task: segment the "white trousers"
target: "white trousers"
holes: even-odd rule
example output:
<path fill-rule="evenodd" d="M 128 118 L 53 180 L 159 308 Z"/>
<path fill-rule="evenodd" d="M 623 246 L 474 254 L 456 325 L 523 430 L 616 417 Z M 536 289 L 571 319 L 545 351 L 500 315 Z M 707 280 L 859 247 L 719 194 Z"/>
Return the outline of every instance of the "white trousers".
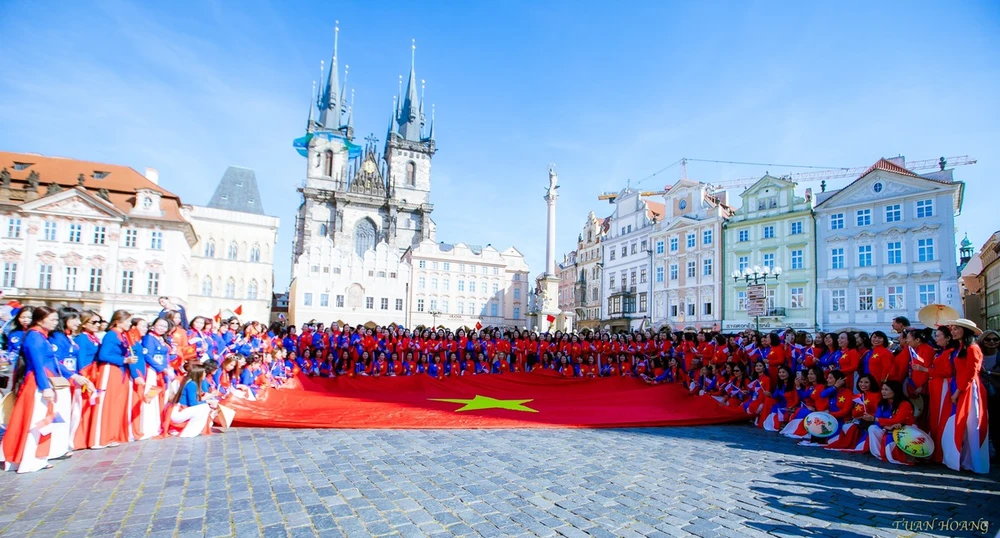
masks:
<path fill-rule="evenodd" d="M 183 425 L 183 429 L 178 437 L 195 437 L 201 434 L 207 425 L 211 415 L 211 407 L 207 404 L 199 404 L 181 409 L 175 407 L 171 414 L 170 420 L 172 424 L 179 427 Z"/>

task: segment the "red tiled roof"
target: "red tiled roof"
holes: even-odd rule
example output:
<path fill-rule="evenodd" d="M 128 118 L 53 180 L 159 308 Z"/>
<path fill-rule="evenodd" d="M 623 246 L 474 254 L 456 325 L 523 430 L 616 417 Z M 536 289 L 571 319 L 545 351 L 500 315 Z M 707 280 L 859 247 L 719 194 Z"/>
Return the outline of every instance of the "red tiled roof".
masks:
<path fill-rule="evenodd" d="M 647 217 L 651 219 L 655 217 L 659 219 L 663 218 L 665 214 L 665 205 L 662 203 L 653 202 L 646 200 L 647 210 Z"/>
<path fill-rule="evenodd" d="M 895 164 L 884 158 L 882 158 L 874 164 L 858 177 L 860 178 L 866 176 L 870 173 L 876 170 L 881 170 L 913 177 L 920 177 L 915 173 L 905 168 Z"/>

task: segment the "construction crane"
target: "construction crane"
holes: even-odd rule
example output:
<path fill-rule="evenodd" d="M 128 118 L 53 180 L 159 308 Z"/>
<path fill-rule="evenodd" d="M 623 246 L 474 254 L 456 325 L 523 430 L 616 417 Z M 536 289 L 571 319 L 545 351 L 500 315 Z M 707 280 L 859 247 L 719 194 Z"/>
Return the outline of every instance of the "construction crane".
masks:
<path fill-rule="evenodd" d="M 851 177 L 857 178 L 871 167 L 870 165 L 856 167 L 824 170 L 791 174 L 782 177 L 798 183 Z M 949 166 L 953 167 L 976 164 L 978 160 L 971 158 L 967 155 L 944 158 L 910 161 L 905 163 L 905 168 L 912 171 L 935 169 L 944 170 Z M 727 189 L 739 187 L 747 187 L 759 181 L 760 177 L 755 176 L 738 179 L 711 183 L 717 189 Z"/>
<path fill-rule="evenodd" d="M 607 191 L 598 196 L 598 200 L 607 200 L 613 204 L 620 193 L 616 192 Z M 665 195 L 667 191 L 666 190 L 662 191 L 644 191 L 639 193 L 640 197 L 656 196 L 660 196 Z"/>

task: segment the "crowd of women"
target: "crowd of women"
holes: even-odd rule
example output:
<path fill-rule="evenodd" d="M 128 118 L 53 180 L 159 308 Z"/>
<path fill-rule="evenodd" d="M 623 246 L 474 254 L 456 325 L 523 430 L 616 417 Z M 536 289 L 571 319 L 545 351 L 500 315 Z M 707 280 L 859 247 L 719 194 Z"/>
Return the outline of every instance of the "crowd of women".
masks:
<path fill-rule="evenodd" d="M 898 344 L 882 332 L 785 333 L 724 335 L 701 332 L 657 332 L 569 334 L 493 329 L 456 331 L 308 324 L 300 332 L 293 327 L 195 317 L 188 323 L 184 309 L 165 309 L 156 320 L 133 319 L 127 311 L 117 311 L 106 322 L 95 312 L 24 307 L 17 312 L 6 340 L 7 355 L 16 359 L 13 393 L 16 398 L 3 440 L 4 467 L 23 473 L 41 469 L 79 449 L 95 449 L 162 436 L 190 437 L 209 431 L 225 398 L 254 399 L 262 391 L 280 387 L 296 375 L 328 377 L 427 375 L 444 380 L 460 375 L 498 375 L 547 369 L 566 377 L 632 376 L 651 384 L 678 383 L 696 397 L 708 398 L 745 411 L 756 426 L 832 450 L 868 452 L 885 461 L 910 465 L 915 460 L 898 449 L 891 431 L 915 424 L 932 435 L 936 448 L 930 459 L 953 468 L 985 473 L 990 468 L 986 395 L 996 381 L 997 332 L 982 333 L 970 320 L 952 320 L 933 330 L 895 326 Z M 825 411 L 837 419 L 836 432 L 822 438 L 809 435 L 803 419 L 814 411 Z"/>

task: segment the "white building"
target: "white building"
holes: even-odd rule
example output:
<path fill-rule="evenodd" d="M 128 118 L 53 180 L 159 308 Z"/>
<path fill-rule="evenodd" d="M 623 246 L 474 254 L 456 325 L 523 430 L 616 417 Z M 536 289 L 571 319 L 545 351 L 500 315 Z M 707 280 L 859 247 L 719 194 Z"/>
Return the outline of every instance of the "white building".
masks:
<path fill-rule="evenodd" d="M 605 301 L 602 305 L 602 324 L 616 331 L 636 329 L 649 324 L 650 274 L 652 270 L 652 251 L 649 247 L 649 237 L 654 225 L 664 214 L 664 204 L 644 198 L 639 191 L 624 189 L 613 199 L 615 209 L 609 220 L 608 231 L 603 240 L 603 284 Z"/>
<path fill-rule="evenodd" d="M 425 240 L 403 255 L 404 262 L 414 268 L 410 291 L 410 314 L 404 326 L 443 326 L 454 330 L 463 327 L 475 327 L 478 322 L 484 326 L 512 326 L 524 329 L 528 310 L 529 270 L 522 254 L 512 247 L 501 252 L 490 245 L 482 247 L 458 243 L 453 245 Z"/>
<path fill-rule="evenodd" d="M 816 197 L 818 312 L 820 330 L 835 330 L 846 326 L 868 331 L 886 329 L 896 316 L 906 316 L 916 324 L 918 310 L 927 304 L 944 304 L 961 311 L 954 219 L 962 207 L 964 183 L 952 179 L 952 169 L 919 175 L 905 168 L 905 161 L 901 158 L 881 159 L 847 187 L 838 191 L 818 193 Z"/>
<path fill-rule="evenodd" d="M 253 170 L 237 167 L 228 167 L 207 206 L 190 206 L 190 218 L 199 239 L 192 254 L 192 276 L 189 291 L 188 312 L 212 317 L 222 310 L 234 311 L 242 306 L 240 319 L 269 322 L 273 283 L 273 259 L 280 219 L 265 214 Z"/>
<path fill-rule="evenodd" d="M 159 186 L 156 171 L 148 168 L 145 177 L 129 167 L 32 154 L 0 152 L 0 254 L 3 258 L 2 288 L 5 297 L 28 305 L 71 306 L 81 309 L 93 309 L 108 318 L 114 309 L 124 309 L 144 318 L 159 313 L 158 296 L 171 296 L 183 303 L 187 301 L 191 247 L 196 241 L 195 230 L 188 221 L 179 198 Z"/>
<path fill-rule="evenodd" d="M 709 329 L 719 330 L 722 319 L 722 273 L 721 268 L 722 224 L 733 212 L 726 204 L 725 192 L 716 192 L 707 184 L 682 178 L 667 190 L 664 196 L 665 205 L 661 220 L 657 221 L 650 234 L 650 246 L 653 251 L 653 264 L 652 275 L 654 300 L 650 315 L 654 327 Z"/>

